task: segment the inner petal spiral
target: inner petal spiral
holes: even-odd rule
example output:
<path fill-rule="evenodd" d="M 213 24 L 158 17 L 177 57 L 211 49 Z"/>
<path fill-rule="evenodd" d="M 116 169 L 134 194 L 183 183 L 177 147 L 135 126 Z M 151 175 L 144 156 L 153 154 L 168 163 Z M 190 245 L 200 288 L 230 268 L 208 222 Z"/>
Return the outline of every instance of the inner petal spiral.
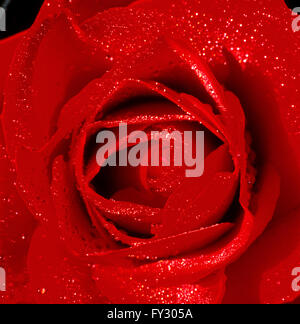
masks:
<path fill-rule="evenodd" d="M 139 130 L 144 131 L 147 136 L 146 149 L 142 157 L 140 152 L 138 158 L 142 160 L 147 158 L 147 163 L 142 165 L 134 166 L 129 165 L 123 166 L 118 165 L 114 166 L 109 165 L 99 169 L 99 171 L 92 180 L 91 183 L 96 192 L 107 199 L 111 199 L 119 201 L 128 201 L 149 206 L 162 208 L 171 194 L 183 183 L 186 178 L 186 172 L 191 166 L 186 165 L 186 156 L 188 155 L 198 164 L 200 157 L 198 152 L 203 151 L 205 158 L 222 144 L 220 140 L 202 125 L 180 110 L 175 104 L 162 100 L 148 100 L 145 102 L 134 102 L 120 107 L 111 113 L 114 119 L 119 121 L 120 124 L 127 123 L 128 131 Z M 120 138 L 119 129 L 117 126 L 110 129 L 115 135 L 117 139 L 117 150 L 113 153 L 115 162 L 120 160 L 120 154 L 124 153 L 120 147 L 123 141 L 127 142 L 127 138 Z M 196 138 L 196 132 L 203 132 L 205 137 L 204 144 L 204 148 L 201 148 Z M 182 164 L 176 164 L 176 159 L 179 152 Z M 185 135 L 187 131 L 193 136 L 188 139 Z M 153 164 L 154 156 L 159 157 L 155 164 Z M 129 144 L 129 149 L 137 147 L 133 144 Z M 153 138 L 154 134 L 159 134 L 159 138 Z M 110 114 L 105 120 L 110 120 Z M 180 145 L 182 150 L 177 150 Z M 95 158 L 93 153 L 91 159 Z M 174 134 L 179 136 L 172 136 Z"/>

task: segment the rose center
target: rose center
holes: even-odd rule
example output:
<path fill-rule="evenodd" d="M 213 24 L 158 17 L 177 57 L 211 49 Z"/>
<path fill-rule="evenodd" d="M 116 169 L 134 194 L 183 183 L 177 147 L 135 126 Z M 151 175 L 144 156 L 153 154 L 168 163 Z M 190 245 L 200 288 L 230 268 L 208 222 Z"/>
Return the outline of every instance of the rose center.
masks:
<path fill-rule="evenodd" d="M 127 126 L 127 139 L 121 138 L 119 126 L 111 129 L 117 140 L 117 148 L 111 156 L 106 156 L 112 161 L 116 161 L 115 165 L 108 165 L 103 167 L 92 181 L 92 185 L 98 193 L 108 199 L 113 199 L 119 201 L 128 201 L 154 207 L 163 207 L 169 197 L 187 177 L 187 171 L 198 167 L 203 159 L 222 144 L 213 134 L 198 122 L 190 120 L 179 108 L 170 102 L 154 100 L 154 102 L 140 103 L 133 103 L 123 106 L 108 116 L 105 120 L 116 119 Z M 128 145 L 128 139 L 133 131 L 143 132 L 147 138 L 144 144 L 146 149 L 138 150 L 137 146 L 141 144 L 140 139 Z M 125 152 L 128 165 L 123 167 L 118 163 Z M 138 165 L 132 165 L 131 160 L 133 156 L 142 163 Z M 204 141 L 199 141 L 197 137 L 201 133 L 204 137 Z M 121 143 L 127 142 L 126 153 Z M 174 116 L 186 117 L 184 121 Z"/>

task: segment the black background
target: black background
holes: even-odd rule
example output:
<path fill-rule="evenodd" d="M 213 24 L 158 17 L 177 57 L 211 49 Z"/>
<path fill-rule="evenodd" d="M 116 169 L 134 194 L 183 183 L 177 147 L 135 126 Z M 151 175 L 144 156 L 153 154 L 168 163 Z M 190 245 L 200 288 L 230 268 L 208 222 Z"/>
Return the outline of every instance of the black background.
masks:
<path fill-rule="evenodd" d="M 4 38 L 26 29 L 31 26 L 44 0 L 0 0 L 0 6 L 6 9 L 7 15 L 7 32 L 0 32 L 0 38 Z M 296 7 L 300 7 L 300 0 L 285 0 L 286 4 L 292 9 Z M 87 5 L 89 0 L 81 0 L 86 1 Z"/>
<path fill-rule="evenodd" d="M 300 0 L 287 0 L 285 1 L 288 6 L 292 9 L 294 9 L 296 7 L 300 7 Z"/>

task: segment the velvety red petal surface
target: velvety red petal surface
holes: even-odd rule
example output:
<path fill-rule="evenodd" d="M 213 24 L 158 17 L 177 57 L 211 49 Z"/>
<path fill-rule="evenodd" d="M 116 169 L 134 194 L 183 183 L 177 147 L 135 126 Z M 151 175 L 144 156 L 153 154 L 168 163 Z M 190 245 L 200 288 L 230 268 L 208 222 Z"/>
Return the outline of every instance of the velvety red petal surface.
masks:
<path fill-rule="evenodd" d="M 300 295 L 291 289 L 292 269 L 300 265 L 299 254 L 300 137 L 299 66 L 300 35 L 291 30 L 292 15 L 282 0 L 250 1 L 217 0 L 211 1 L 136 0 L 90 1 L 89 7 L 80 0 L 45 2 L 35 24 L 19 42 L 19 36 L 0 43 L 0 103 L 1 107 L 0 154 L 0 266 L 8 270 L 8 292 L 0 294 L 1 302 L 58 303 L 222 303 L 292 303 Z M 128 121 L 133 130 L 139 129 L 164 128 L 164 123 L 180 130 L 191 129 L 198 123 L 210 133 L 204 176 L 198 179 L 182 180 L 180 170 L 175 173 L 180 185 L 175 189 L 168 170 L 157 169 L 133 171 L 109 177 L 109 183 L 97 182 L 97 175 L 105 171 L 93 162 L 93 151 L 88 149 L 95 133 L 104 128 L 114 129 L 119 122 Z M 116 109 L 135 98 L 147 98 L 154 103 L 151 107 L 140 105 Z M 114 188 L 110 193 L 105 186 Z"/>

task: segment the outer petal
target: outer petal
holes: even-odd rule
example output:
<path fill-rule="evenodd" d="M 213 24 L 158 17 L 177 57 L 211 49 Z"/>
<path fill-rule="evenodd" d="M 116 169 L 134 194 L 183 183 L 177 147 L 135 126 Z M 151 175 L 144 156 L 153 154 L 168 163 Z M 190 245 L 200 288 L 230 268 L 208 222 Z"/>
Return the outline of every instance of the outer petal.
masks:
<path fill-rule="evenodd" d="M 29 288 L 31 293 L 34 298 L 33 302 L 45 304 L 52 304 L 93 303 L 106 303 L 105 299 L 101 298 L 91 278 L 90 267 L 86 264 L 81 264 L 73 260 L 66 251 L 63 242 L 58 239 L 57 231 L 51 229 L 50 225 L 45 227 L 41 227 L 36 231 L 32 240 L 28 258 L 28 265 L 30 277 L 30 283 Z"/>
<path fill-rule="evenodd" d="M 0 42 L 0 51 L 1 55 L 0 66 L 0 156 L 0 256 L 0 266 L 6 270 L 7 280 L 7 292 L 0 292 L 0 303 L 12 303 L 29 301 L 28 294 L 25 287 L 27 282 L 27 273 L 23 271 L 26 264 L 26 256 L 32 234 L 35 227 L 35 222 L 17 193 L 15 185 L 16 177 L 15 171 L 13 165 L 9 162 L 5 146 L 2 125 L 2 116 L 1 118 L 3 99 L 3 88 L 7 77 L 9 65 L 13 57 L 14 50 L 25 33 L 22 33 Z"/>
<path fill-rule="evenodd" d="M 237 263 L 229 267 L 227 273 L 229 278 L 227 286 L 227 294 L 224 303 L 271 303 L 280 304 L 290 302 L 299 297 L 300 293 L 292 291 L 292 281 L 296 278 L 292 276 L 292 269 L 300 266 L 299 246 L 300 228 L 300 210 L 298 209 L 291 213 L 283 214 L 271 223 L 263 235 L 247 252 Z"/>
<path fill-rule="evenodd" d="M 14 52 L 17 46 L 25 33 L 20 33 L 8 39 L 0 41 L 0 53 L 1 51 L 0 69 L 0 114 L 2 111 L 2 107 L 3 95 L 2 93 L 4 86 L 8 73 L 9 65 L 11 61 L 13 58 Z"/>
<path fill-rule="evenodd" d="M 9 162 L 3 141 L 2 129 L 0 123 L 0 257 L 0 266 L 6 270 L 7 278 L 7 293 L 0 292 L 0 303 L 10 303 L 25 302 L 29 301 L 27 290 L 23 290 L 28 280 L 26 270 L 26 258 L 32 234 L 36 225 L 32 216 L 28 211 L 24 203 L 17 194 L 16 187 L 16 176 L 14 166 Z"/>
<path fill-rule="evenodd" d="M 43 147 L 55 130 L 58 114 L 65 103 L 79 92 L 88 82 L 96 77 L 101 77 L 107 67 L 103 51 L 87 41 L 84 35 L 68 14 L 64 12 L 48 19 L 41 23 L 37 22 L 26 35 L 17 50 L 9 72 L 9 76 L 6 84 L 4 96 L 4 109 L 3 114 L 5 134 L 9 152 L 11 156 L 15 156 L 16 147 L 22 145 L 36 149 Z"/>
<path fill-rule="evenodd" d="M 216 273 L 194 284 L 185 283 L 180 285 L 177 282 L 173 287 L 171 282 L 167 287 L 156 287 L 150 288 L 142 283 L 136 281 L 132 277 L 128 282 L 126 273 L 124 278 L 120 273 L 115 274 L 113 267 L 110 272 L 103 272 L 101 267 L 96 267 L 94 271 L 94 278 L 101 292 L 108 297 L 112 303 L 127 304 L 129 303 L 138 304 L 215 304 L 220 303 L 223 297 L 226 279 L 222 271 Z"/>

